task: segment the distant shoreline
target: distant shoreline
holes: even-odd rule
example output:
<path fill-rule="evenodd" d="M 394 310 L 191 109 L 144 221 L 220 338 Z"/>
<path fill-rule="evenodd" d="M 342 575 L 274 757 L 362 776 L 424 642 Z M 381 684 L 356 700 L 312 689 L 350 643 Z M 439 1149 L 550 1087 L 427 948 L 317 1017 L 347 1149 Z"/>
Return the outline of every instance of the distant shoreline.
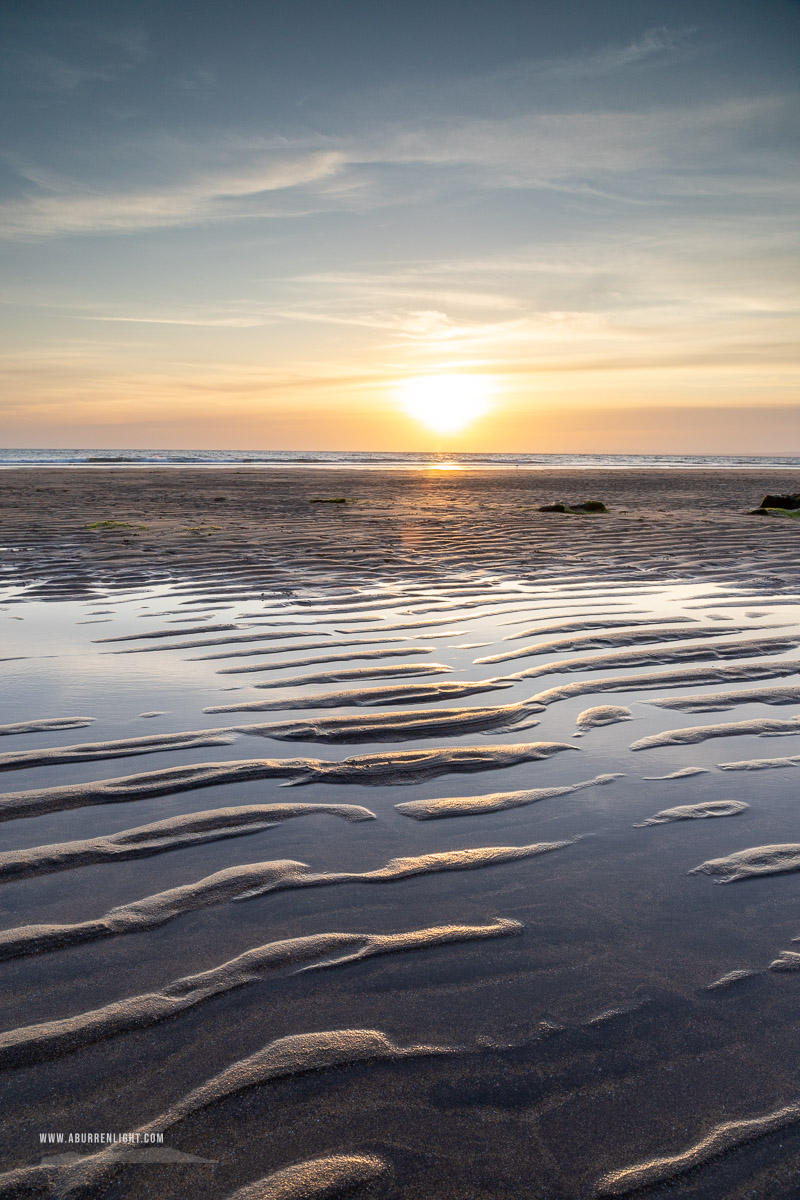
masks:
<path fill-rule="evenodd" d="M 442 471 L 465 472 L 632 471 L 704 472 L 717 471 L 800 471 L 800 455 L 741 456 L 651 455 L 474 454 L 437 452 L 398 454 L 321 452 L 315 457 L 289 452 L 265 453 L 254 457 L 231 451 L 133 451 L 129 453 L 91 454 L 87 451 L 0 450 L 0 470 L 44 469 L 101 471 L 108 470 L 196 470 L 316 471 L 419 472 Z"/>
<path fill-rule="evenodd" d="M 800 470 L 800 455 L 751 457 L 746 458 L 739 455 L 714 456 L 590 455 L 526 455 L 494 457 L 459 455 L 412 455 L 388 458 L 369 457 L 303 458 L 240 458 L 235 456 L 210 458 L 94 457 L 64 459 L 52 458 L 5 458 L 11 451 L 0 451 L 0 470 L 122 470 L 278 470 L 282 472 L 336 472 L 343 469 L 352 472 L 496 472 L 589 472 L 594 470 L 666 472 L 771 472 Z"/>

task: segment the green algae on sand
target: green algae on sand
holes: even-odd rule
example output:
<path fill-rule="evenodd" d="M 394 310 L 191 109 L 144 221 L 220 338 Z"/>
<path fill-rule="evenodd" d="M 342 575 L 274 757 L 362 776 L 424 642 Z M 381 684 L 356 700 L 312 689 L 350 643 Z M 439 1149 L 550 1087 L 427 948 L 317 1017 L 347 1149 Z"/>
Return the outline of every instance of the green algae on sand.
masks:
<path fill-rule="evenodd" d="M 90 530 L 110 530 L 121 529 L 144 530 L 150 528 L 145 525 L 137 525 L 129 522 L 110 520 L 110 519 L 89 524 L 85 527 Z"/>
<path fill-rule="evenodd" d="M 750 515 L 764 515 L 795 518 L 800 518 L 800 493 L 782 495 L 768 494 L 763 496 L 758 507 L 750 511 Z"/>

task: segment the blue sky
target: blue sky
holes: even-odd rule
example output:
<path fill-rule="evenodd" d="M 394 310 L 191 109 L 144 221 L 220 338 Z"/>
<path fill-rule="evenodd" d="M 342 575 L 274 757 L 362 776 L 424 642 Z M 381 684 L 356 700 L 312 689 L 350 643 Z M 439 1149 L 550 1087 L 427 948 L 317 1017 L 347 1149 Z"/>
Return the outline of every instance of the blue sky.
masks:
<path fill-rule="evenodd" d="M 4 440 L 9 445 L 413 449 L 417 448 L 800 453 L 797 352 L 798 81 L 800 6 L 792 0 L 733 3 L 565 2 L 293 3 L 27 3 L 8 3 L 2 18 L 3 153 L 0 157 L 0 237 Z M 408 388 L 433 376 L 458 408 L 460 380 L 486 390 L 483 415 L 444 436 L 407 410 Z"/>

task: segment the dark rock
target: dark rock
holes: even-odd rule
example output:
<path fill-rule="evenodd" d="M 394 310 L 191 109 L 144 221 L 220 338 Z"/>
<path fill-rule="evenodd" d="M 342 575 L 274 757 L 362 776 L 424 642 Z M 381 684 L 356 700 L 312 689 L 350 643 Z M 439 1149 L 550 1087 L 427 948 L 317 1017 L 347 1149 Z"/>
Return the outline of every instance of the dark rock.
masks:
<path fill-rule="evenodd" d="M 578 504 L 571 505 L 572 511 L 590 513 L 606 513 L 609 511 L 602 501 L 591 500 Z"/>
<path fill-rule="evenodd" d="M 579 503 L 569 504 L 562 502 L 555 503 L 550 505 L 540 506 L 538 511 L 543 512 L 554 512 L 578 515 L 580 514 L 601 513 L 606 513 L 610 510 L 600 501 L 593 500 Z"/>
<path fill-rule="evenodd" d="M 760 503 L 760 510 L 775 508 L 789 510 L 793 510 L 800 509 L 800 493 L 785 495 L 776 495 L 768 494 L 764 496 Z"/>

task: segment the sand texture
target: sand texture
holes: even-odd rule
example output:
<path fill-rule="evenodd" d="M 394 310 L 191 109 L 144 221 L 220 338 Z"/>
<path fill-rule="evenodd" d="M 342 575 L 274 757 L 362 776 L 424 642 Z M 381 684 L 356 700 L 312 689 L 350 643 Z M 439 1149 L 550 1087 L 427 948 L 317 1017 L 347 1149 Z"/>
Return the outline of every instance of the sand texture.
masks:
<path fill-rule="evenodd" d="M 674 1196 L 680 1200 L 796 1200 L 800 1166 L 800 934 L 797 769 L 800 765 L 800 523 L 748 515 L 765 492 L 800 492 L 800 471 L 634 471 L 100 470 L 0 472 L 0 624 L 3 634 L 0 793 L 0 1198 L 7 1200 L 499 1200 L 594 1200 L 595 1196 Z M 539 512 L 562 497 L 603 500 L 608 514 Z"/>

